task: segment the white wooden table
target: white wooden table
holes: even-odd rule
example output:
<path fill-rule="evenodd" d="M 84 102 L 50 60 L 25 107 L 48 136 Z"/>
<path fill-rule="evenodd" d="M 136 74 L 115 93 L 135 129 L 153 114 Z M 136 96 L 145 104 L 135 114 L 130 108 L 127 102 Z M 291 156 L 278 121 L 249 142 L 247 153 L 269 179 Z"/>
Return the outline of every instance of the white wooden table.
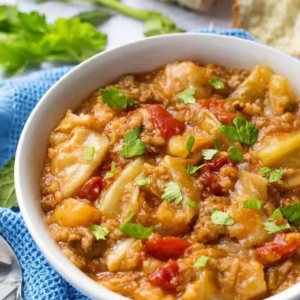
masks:
<path fill-rule="evenodd" d="M 137 8 L 161 11 L 174 20 L 178 26 L 186 30 L 193 30 L 201 28 L 206 28 L 212 23 L 215 28 L 227 28 L 231 26 L 231 9 L 233 0 L 216 0 L 216 5 L 210 12 L 198 14 L 196 13 L 175 5 L 163 3 L 156 0 L 122 0 L 123 3 Z M 143 26 L 141 22 L 120 15 L 116 15 L 104 24 L 98 29 L 108 34 L 108 49 L 133 41 L 143 38 Z M 19 0 L 18 3 L 20 9 L 26 11 L 37 10 L 47 15 L 47 19 L 52 22 L 59 17 L 70 17 L 80 12 L 93 8 L 93 5 L 78 2 L 76 3 L 67 3 L 49 2 L 41 4 L 36 4 L 34 0 Z M 0 0 L 0 4 L 14 4 L 17 0 Z"/>

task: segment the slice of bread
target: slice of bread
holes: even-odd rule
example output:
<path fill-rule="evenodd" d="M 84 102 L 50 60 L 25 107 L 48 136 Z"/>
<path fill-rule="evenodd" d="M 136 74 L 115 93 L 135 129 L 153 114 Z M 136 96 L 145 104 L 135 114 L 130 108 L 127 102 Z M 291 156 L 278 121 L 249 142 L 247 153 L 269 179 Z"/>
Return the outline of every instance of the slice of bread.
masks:
<path fill-rule="evenodd" d="M 181 5 L 194 10 L 200 11 L 204 11 L 209 10 L 212 5 L 215 1 L 216 0 L 162 0 L 160 1 L 171 2 L 176 2 L 180 4 Z"/>
<path fill-rule="evenodd" d="M 236 0 L 233 10 L 233 28 L 242 28 L 248 31 L 256 38 L 274 47 L 293 55 L 297 55 L 300 56 L 300 0 Z"/>

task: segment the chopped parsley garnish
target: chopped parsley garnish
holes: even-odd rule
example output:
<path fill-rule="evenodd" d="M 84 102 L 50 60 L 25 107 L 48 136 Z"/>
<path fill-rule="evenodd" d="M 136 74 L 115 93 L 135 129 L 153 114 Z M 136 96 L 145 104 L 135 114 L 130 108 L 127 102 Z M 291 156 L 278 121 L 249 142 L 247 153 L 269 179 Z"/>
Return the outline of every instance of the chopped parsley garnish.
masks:
<path fill-rule="evenodd" d="M 218 150 L 212 149 L 203 149 L 202 152 L 202 154 L 205 160 L 211 160 L 214 156 L 217 152 L 218 154 Z"/>
<path fill-rule="evenodd" d="M 150 184 L 150 180 L 147 178 L 140 178 L 135 181 L 139 186 L 142 186 Z"/>
<path fill-rule="evenodd" d="M 256 198 L 251 198 L 253 199 L 246 200 L 243 202 L 243 206 L 244 208 L 260 210 L 263 204 L 263 201 Z"/>
<path fill-rule="evenodd" d="M 196 88 L 195 88 L 192 87 L 187 89 L 181 93 L 178 94 L 177 97 L 181 103 L 188 104 L 192 104 L 196 103 L 196 100 L 194 96 L 196 92 Z"/>
<path fill-rule="evenodd" d="M 202 164 L 204 165 L 196 166 L 190 166 L 190 164 L 187 168 L 187 173 L 189 174 L 193 174 L 195 173 L 200 169 L 206 165 L 207 164 Z"/>
<path fill-rule="evenodd" d="M 210 258 L 211 257 L 209 257 L 202 255 L 197 261 L 194 265 L 194 267 L 205 267 L 207 263 Z"/>
<path fill-rule="evenodd" d="M 190 200 L 186 200 L 185 203 L 189 206 L 193 208 L 198 211 L 199 209 L 199 208 L 198 204 L 194 201 Z"/>
<path fill-rule="evenodd" d="M 106 237 L 109 233 L 108 229 L 106 228 L 108 227 L 96 225 L 92 225 L 90 228 L 91 232 L 92 232 L 96 239 L 97 240 L 106 240 Z"/>
<path fill-rule="evenodd" d="M 225 85 L 223 81 L 219 78 L 215 76 L 212 76 L 209 81 L 209 83 L 213 88 L 217 90 L 221 90 L 225 88 Z"/>
<path fill-rule="evenodd" d="M 154 228 L 152 226 L 148 228 L 143 226 L 142 225 L 133 223 L 129 223 L 132 219 L 135 213 L 131 210 L 129 214 L 129 217 L 121 224 L 120 225 L 120 231 L 125 234 L 132 237 L 139 239 L 147 239 L 152 233 Z"/>
<path fill-rule="evenodd" d="M 95 148 L 93 146 L 89 146 L 85 148 L 85 160 L 88 161 L 92 161 L 94 157 L 95 152 Z"/>
<path fill-rule="evenodd" d="M 252 123 L 248 121 L 244 118 L 242 116 L 238 115 L 234 120 L 233 122 L 234 126 L 232 125 L 221 125 L 219 128 L 220 132 L 231 140 L 243 143 L 249 146 L 251 146 L 257 141 L 258 135 L 258 130 L 253 123 Z"/>
<path fill-rule="evenodd" d="M 218 140 L 214 135 L 213 138 L 214 148 L 219 151 L 220 151 L 221 147 L 220 149 L 220 145 Z"/>
<path fill-rule="evenodd" d="M 276 219 L 282 218 L 283 216 L 279 208 L 275 209 L 271 216 L 268 218 L 268 221 L 274 221 Z"/>
<path fill-rule="evenodd" d="M 230 216 L 228 212 L 224 212 L 219 210 L 216 208 L 215 207 L 212 211 L 211 218 L 212 223 L 218 225 L 224 225 L 228 226 L 229 225 L 233 225 L 234 223 L 234 221 Z"/>
<path fill-rule="evenodd" d="M 105 103 L 111 108 L 125 109 L 128 106 L 132 106 L 138 104 L 138 101 L 137 101 L 122 91 L 114 87 L 110 87 L 105 89 L 100 89 L 100 93 L 102 97 L 103 102 Z"/>
<path fill-rule="evenodd" d="M 272 234 L 283 231 L 290 228 L 290 225 L 288 223 L 280 225 L 276 225 L 275 223 L 271 222 L 265 222 L 264 224 L 265 228 L 268 233 L 268 234 Z"/>
<path fill-rule="evenodd" d="M 168 182 L 165 187 L 164 192 L 161 198 L 170 202 L 174 200 L 175 204 L 179 204 L 183 199 L 180 186 L 175 182 Z"/>
<path fill-rule="evenodd" d="M 229 158 L 238 163 L 240 163 L 243 159 L 243 155 L 237 147 L 230 147 L 228 150 L 228 152 Z"/>
<path fill-rule="evenodd" d="M 192 135 L 188 137 L 186 144 L 186 148 L 188 152 L 189 156 L 192 152 L 192 149 L 195 143 L 195 140 L 194 135 L 193 137 Z"/>
<path fill-rule="evenodd" d="M 115 174 L 116 168 L 115 163 L 113 160 L 111 163 L 111 170 L 105 174 L 105 175 L 104 179 L 108 179 L 113 177 Z"/>
<path fill-rule="evenodd" d="M 290 204 L 289 204 L 284 207 L 279 207 L 280 211 L 285 218 L 290 222 L 296 225 L 296 226 L 300 226 L 300 202 L 296 202 L 298 203 Z"/>
<path fill-rule="evenodd" d="M 146 150 L 146 147 L 144 143 L 138 137 L 140 133 L 141 129 L 139 128 L 137 128 L 129 132 L 125 135 L 124 140 L 123 147 L 121 153 L 124 157 L 132 157 L 134 156 L 143 154 Z"/>
<path fill-rule="evenodd" d="M 273 170 L 270 168 L 266 167 L 262 167 L 259 171 L 259 174 L 268 178 L 268 182 L 270 183 L 275 182 L 283 178 L 284 174 L 284 171 L 281 169 L 277 169 Z"/>

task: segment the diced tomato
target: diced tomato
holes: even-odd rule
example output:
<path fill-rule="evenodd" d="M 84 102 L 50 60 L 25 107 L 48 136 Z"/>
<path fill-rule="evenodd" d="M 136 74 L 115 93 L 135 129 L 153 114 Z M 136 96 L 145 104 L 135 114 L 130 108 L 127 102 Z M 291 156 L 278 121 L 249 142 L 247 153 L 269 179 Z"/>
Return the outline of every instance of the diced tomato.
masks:
<path fill-rule="evenodd" d="M 175 119 L 167 110 L 160 105 L 150 105 L 147 107 L 155 126 L 161 132 L 162 136 L 166 139 L 168 139 L 175 135 L 178 135 L 182 133 L 185 127 L 184 124 Z"/>
<path fill-rule="evenodd" d="M 236 114 L 229 112 L 225 109 L 225 106 L 226 100 L 209 99 L 205 99 L 203 100 L 199 100 L 198 103 L 201 107 L 204 107 L 208 109 L 211 113 L 215 115 L 215 116 L 222 124 L 226 124 L 227 125 L 232 123 L 236 116 Z"/>
<path fill-rule="evenodd" d="M 269 265 L 286 258 L 294 252 L 300 245 L 300 233 L 291 233 L 287 234 L 281 233 L 283 234 L 277 234 L 273 241 L 266 243 L 262 246 L 256 249 L 255 250 L 255 257 L 265 265 Z"/>
<path fill-rule="evenodd" d="M 156 258 L 161 260 L 176 259 L 183 255 L 184 251 L 190 246 L 189 242 L 177 237 L 166 236 L 166 237 L 155 236 L 147 241 L 145 246 L 146 248 L 147 253 L 151 255 Z"/>
<path fill-rule="evenodd" d="M 168 262 L 158 268 L 158 270 L 149 277 L 148 280 L 151 284 L 158 286 L 166 290 L 171 291 L 176 291 L 176 290 L 179 285 L 179 267 L 177 262 L 173 260 L 169 260 Z"/>
<path fill-rule="evenodd" d="M 219 179 L 217 175 L 213 173 L 208 169 L 206 169 L 201 175 L 199 179 L 200 183 L 204 186 L 205 190 L 212 192 L 213 194 L 217 196 L 221 196 L 223 193 L 221 185 L 219 183 Z"/>
<path fill-rule="evenodd" d="M 93 201 L 97 200 L 103 188 L 103 181 L 101 177 L 97 176 L 93 177 L 91 177 L 82 187 L 80 191 L 78 193 L 78 197 L 82 199 L 87 199 Z"/>
<path fill-rule="evenodd" d="M 228 157 L 215 157 L 207 164 L 208 166 L 210 171 L 214 172 L 218 172 L 223 166 L 227 165 L 233 167 L 235 166 L 235 163 Z"/>

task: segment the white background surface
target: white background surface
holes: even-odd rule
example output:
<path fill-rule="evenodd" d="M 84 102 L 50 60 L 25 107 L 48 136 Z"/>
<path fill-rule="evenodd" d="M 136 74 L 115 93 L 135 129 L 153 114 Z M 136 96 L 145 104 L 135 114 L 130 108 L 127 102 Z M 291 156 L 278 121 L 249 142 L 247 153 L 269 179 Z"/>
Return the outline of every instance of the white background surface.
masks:
<path fill-rule="evenodd" d="M 211 11 L 204 13 L 196 13 L 173 4 L 159 2 L 158 0 L 123 0 L 122 2 L 133 7 L 160 11 L 173 19 L 179 27 L 189 31 L 201 28 L 207 28 L 211 23 L 214 28 L 227 28 L 231 26 L 231 8 L 234 1 L 232 0 L 217 0 Z M 143 38 L 143 23 L 120 15 L 116 15 L 115 15 L 98 29 L 108 34 L 108 49 L 133 41 Z M 52 22 L 59 17 L 70 17 L 80 12 L 88 10 L 93 8 L 93 5 L 78 2 L 76 3 L 67 3 L 49 2 L 41 4 L 36 4 L 34 0 L 0 0 L 0 4 L 10 4 L 12 5 L 18 2 L 19 8 L 24 11 L 37 10 L 47 15 L 47 19 Z"/>

